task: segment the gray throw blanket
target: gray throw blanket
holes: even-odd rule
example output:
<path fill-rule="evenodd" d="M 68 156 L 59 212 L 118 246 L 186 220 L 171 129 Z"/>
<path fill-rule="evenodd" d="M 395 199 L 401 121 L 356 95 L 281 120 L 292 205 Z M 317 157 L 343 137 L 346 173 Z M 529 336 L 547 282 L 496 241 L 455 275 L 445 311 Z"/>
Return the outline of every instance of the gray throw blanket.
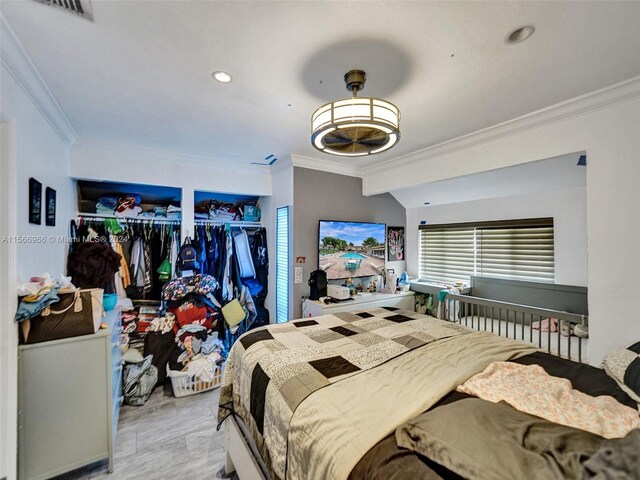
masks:
<path fill-rule="evenodd" d="M 445 405 L 423 414 L 401 426 L 395 433 L 398 446 L 410 449 L 468 479 L 512 479 L 521 478 L 546 480 L 551 479 L 640 479 L 640 430 L 633 430 L 625 438 L 608 440 L 588 432 L 557 424 L 518 411 L 504 403 L 494 403 L 475 398 L 471 398 Z"/>
<path fill-rule="evenodd" d="M 591 475 L 584 478 L 594 478 L 610 480 L 618 480 L 625 479 L 640 480 L 640 429 L 635 429 L 622 439 L 605 440 L 597 451 L 586 461 L 583 464 L 585 468 L 585 473 Z"/>

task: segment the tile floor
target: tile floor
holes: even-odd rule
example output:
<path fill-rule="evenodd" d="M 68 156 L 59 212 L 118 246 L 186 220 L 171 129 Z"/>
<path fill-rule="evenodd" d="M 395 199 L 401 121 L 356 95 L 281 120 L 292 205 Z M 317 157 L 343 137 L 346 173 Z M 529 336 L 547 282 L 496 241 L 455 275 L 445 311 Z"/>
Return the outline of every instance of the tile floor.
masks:
<path fill-rule="evenodd" d="M 163 389 L 157 388 L 146 403 L 140 407 L 123 405 L 120 412 L 119 425 L 116 439 L 114 459 L 114 471 L 110 476 L 107 472 L 107 462 L 101 462 L 55 478 L 58 480 L 76 480 L 99 479 L 107 480 L 150 479 L 156 480 L 167 479 L 193 480 L 224 478 L 224 430 L 216 431 L 216 423 L 219 389 L 187 397 L 177 398 L 173 397 L 169 383 Z"/>

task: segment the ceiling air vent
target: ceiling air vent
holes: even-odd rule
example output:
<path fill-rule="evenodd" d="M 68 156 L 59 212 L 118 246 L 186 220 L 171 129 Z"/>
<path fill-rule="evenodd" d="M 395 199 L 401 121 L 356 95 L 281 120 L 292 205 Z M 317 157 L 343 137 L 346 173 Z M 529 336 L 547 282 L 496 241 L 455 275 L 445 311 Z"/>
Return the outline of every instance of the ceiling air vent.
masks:
<path fill-rule="evenodd" d="M 94 20 L 91 7 L 89 0 L 34 0 L 37 2 L 60 9 L 92 21 Z"/>

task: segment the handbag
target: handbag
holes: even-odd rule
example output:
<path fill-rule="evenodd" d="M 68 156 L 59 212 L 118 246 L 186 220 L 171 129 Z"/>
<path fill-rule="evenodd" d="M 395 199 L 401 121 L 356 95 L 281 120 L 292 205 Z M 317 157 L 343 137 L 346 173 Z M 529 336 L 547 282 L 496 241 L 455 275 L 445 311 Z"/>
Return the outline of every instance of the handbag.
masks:
<path fill-rule="evenodd" d="M 103 289 L 79 289 L 72 293 L 64 294 L 59 294 L 60 301 L 47 307 L 37 316 L 21 323 L 22 335 L 25 344 L 37 343 L 71 337 L 96 333 L 100 326 L 101 320 L 104 315 L 103 304 Z"/>

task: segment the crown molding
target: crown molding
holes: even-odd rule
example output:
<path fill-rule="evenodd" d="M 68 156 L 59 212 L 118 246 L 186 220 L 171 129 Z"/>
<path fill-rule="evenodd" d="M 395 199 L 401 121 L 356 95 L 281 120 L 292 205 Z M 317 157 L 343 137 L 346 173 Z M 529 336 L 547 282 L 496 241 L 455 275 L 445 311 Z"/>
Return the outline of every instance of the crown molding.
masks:
<path fill-rule="evenodd" d="M 193 166 L 209 168 L 220 170 L 227 170 L 239 173 L 262 175 L 270 175 L 270 171 L 268 166 L 239 165 L 235 163 L 217 158 L 176 152 L 135 145 L 121 144 L 100 140 L 78 139 L 72 149 L 81 149 L 98 150 L 117 157 L 131 157 L 151 162 L 162 161 L 183 166 Z"/>
<path fill-rule="evenodd" d="M 295 154 L 291 154 L 292 163 L 294 167 L 298 167 L 322 171 L 355 177 L 361 177 L 363 172 L 361 168 L 359 167 L 348 165 L 341 163 L 328 160 L 313 158 Z"/>
<path fill-rule="evenodd" d="M 78 136 L 63 110 L 53 95 L 36 67 L 22 45 L 4 16 L 0 14 L 0 63 L 4 66 L 65 144 L 70 146 L 74 143 Z"/>
<path fill-rule="evenodd" d="M 292 169 L 293 165 L 293 161 L 291 155 L 287 155 L 282 158 L 279 158 L 277 162 L 271 166 L 268 167 L 272 175 L 280 172 L 287 169 Z"/>
<path fill-rule="evenodd" d="M 490 127 L 485 128 L 441 143 L 426 147 L 411 153 L 377 163 L 361 169 L 363 176 L 382 173 L 389 169 L 413 164 L 424 160 L 438 157 L 470 148 L 502 138 L 510 136 L 575 117 L 583 115 L 621 103 L 633 100 L 640 97 L 640 75 L 624 81 L 556 104 Z"/>

